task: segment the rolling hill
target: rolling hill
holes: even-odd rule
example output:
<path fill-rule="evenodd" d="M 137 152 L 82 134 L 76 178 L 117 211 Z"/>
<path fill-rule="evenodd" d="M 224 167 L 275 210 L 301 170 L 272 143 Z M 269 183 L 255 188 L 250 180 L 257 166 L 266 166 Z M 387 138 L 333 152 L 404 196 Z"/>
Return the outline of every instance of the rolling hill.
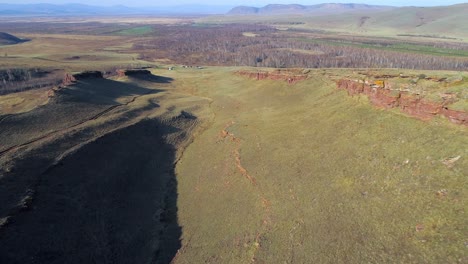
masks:
<path fill-rule="evenodd" d="M 19 45 L 1 46 L 5 58 L 0 59 L 0 83 L 17 76 L 37 83 L 34 74 L 44 70 L 68 71 L 57 88 L 36 88 L 0 96 L 0 263 L 69 263 L 174 263 L 468 263 L 467 247 L 468 149 L 468 46 L 466 42 L 450 42 L 441 38 L 466 34 L 466 4 L 452 7 L 354 11 L 321 15 L 293 13 L 266 15 L 205 16 L 211 23 L 201 23 L 199 17 L 174 21 L 169 15 L 154 23 L 149 16 L 100 16 L 26 17 L 17 22 L 6 16 L 1 30 L 35 40 Z M 413 36 L 437 34 L 440 41 L 408 41 Z M 438 71 L 418 70 L 436 64 Z M 360 59 L 368 64 L 355 67 Z M 454 63 L 457 71 L 447 71 Z M 301 10 L 295 4 L 290 10 Z M 304 67 L 295 64 L 310 62 Z M 234 21 L 240 24 L 222 25 Z"/>
<path fill-rule="evenodd" d="M 423 7 L 401 7 L 375 6 L 359 4 L 325 4 L 309 6 L 297 5 L 270 5 L 260 8 L 244 6 L 235 7 L 224 16 L 213 16 L 201 18 L 199 21 L 203 23 L 259 23 L 271 25 L 287 25 L 286 29 L 316 30 L 357 35 L 384 36 L 384 37 L 393 36 L 418 37 L 441 39 L 468 39 L 468 3 L 445 6 Z"/>
<path fill-rule="evenodd" d="M 424 34 L 429 35 L 433 34 L 456 35 L 463 35 L 468 36 L 468 18 L 466 15 L 468 11 L 468 4 L 459 4 L 461 5 L 446 6 L 425 8 L 421 7 L 413 7 L 403 8 L 383 13 L 376 16 L 372 16 L 368 26 L 370 28 L 386 28 L 396 30 L 400 30 L 416 34 Z"/>
<path fill-rule="evenodd" d="M 353 97 L 338 89 L 334 80 L 351 75 L 349 70 L 330 69 L 290 70 L 271 70 L 258 68 L 208 67 L 203 69 L 176 67 L 172 72 L 164 68 L 153 68 L 145 78 L 133 74 L 109 79 L 80 74 L 76 82 L 57 91 L 47 104 L 28 112 L 0 115 L 0 263 L 175 263 L 466 263 L 466 207 L 467 129 L 450 123 L 444 117 L 436 116 L 430 121 L 422 121 L 397 111 L 377 110 L 365 98 Z M 444 76 L 448 73 L 405 71 L 412 75 Z M 378 70 L 375 75 L 389 74 L 388 70 Z M 271 78 L 261 79 L 259 73 L 268 74 Z M 298 80 L 290 83 L 278 76 Z M 400 70 L 393 70 L 398 82 Z"/>
<path fill-rule="evenodd" d="M 304 18 L 304 22 L 310 27 L 347 32 L 351 32 L 368 33 L 380 35 L 411 35 L 415 36 L 443 38 L 448 37 L 464 38 L 468 37 L 468 18 L 466 14 L 468 11 L 468 4 L 457 4 L 459 5 L 431 7 L 405 7 L 379 12 L 368 11 L 337 15 L 332 15 L 325 17 L 312 17 Z"/>
<path fill-rule="evenodd" d="M 311 5 L 287 4 L 270 4 L 260 8 L 245 6 L 239 6 L 234 8 L 227 13 L 230 15 L 238 15 L 259 14 L 263 15 L 282 14 L 334 14 L 348 12 L 352 11 L 377 10 L 387 10 L 392 9 L 395 7 L 361 4 L 357 4 L 351 3 L 347 4 L 331 3 L 323 3 L 325 4 Z"/>

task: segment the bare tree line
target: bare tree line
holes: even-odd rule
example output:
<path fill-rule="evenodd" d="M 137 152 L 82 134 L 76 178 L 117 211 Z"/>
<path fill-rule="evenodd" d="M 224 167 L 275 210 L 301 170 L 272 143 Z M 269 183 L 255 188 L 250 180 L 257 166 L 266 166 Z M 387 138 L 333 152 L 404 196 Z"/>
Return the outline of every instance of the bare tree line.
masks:
<path fill-rule="evenodd" d="M 0 70 L 0 95 L 5 94 L 39 88 L 52 86 L 59 85 L 62 81 L 64 73 L 63 71 L 53 70 L 55 71 L 50 71 L 37 68 L 13 68 L 11 69 L 6 69 Z"/>
<path fill-rule="evenodd" d="M 436 70 L 468 70 L 468 58 L 451 56 L 437 56 L 407 52 L 403 52 L 359 47 L 355 45 L 334 45 L 318 42 L 307 42 L 290 36 L 268 26 L 256 25 L 227 25 L 219 27 L 163 26 L 157 27 L 158 36 L 152 39 L 139 42 L 133 45 L 133 49 L 141 53 L 141 59 L 150 59 L 167 58 L 177 63 L 190 64 L 273 67 L 279 68 L 286 67 L 325 68 L 398 68 Z M 255 37 L 243 35 L 245 32 L 254 33 Z M 467 47 L 454 46 L 453 49 L 463 49 Z"/>

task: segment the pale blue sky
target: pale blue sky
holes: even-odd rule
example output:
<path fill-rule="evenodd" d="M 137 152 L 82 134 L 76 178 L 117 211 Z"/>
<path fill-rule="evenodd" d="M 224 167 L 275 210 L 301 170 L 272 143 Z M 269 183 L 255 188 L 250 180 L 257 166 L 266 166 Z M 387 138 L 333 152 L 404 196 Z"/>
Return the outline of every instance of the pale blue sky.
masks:
<path fill-rule="evenodd" d="M 235 0 L 231 1 L 211 0 L 171 0 L 167 1 L 155 0 L 97 0 L 80 0 L 82 1 L 72 0 L 69 1 L 65 0 L 0 0 L 0 4 L 5 3 L 17 4 L 34 3 L 51 3 L 56 4 L 73 3 L 77 3 L 95 5 L 115 5 L 138 6 L 173 6 L 189 4 L 212 5 L 230 6 L 241 5 L 255 6 L 260 7 L 269 4 L 293 4 L 291 3 L 299 4 L 310 5 L 328 2 L 339 3 L 361 3 L 377 5 L 410 6 L 425 6 L 448 5 L 460 3 L 464 3 L 464 1 L 438 0 L 393 0 L 373 1 L 345 0 L 347 1 L 333 0 L 329 1 L 323 0 L 255 0 Z"/>

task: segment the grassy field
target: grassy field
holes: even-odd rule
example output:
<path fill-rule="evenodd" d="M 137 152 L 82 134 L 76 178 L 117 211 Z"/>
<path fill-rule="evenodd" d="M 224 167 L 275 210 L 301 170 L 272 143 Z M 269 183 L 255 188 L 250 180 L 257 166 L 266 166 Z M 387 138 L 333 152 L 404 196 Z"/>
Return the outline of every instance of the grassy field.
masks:
<path fill-rule="evenodd" d="M 136 27 L 128 29 L 120 30 L 116 32 L 113 33 L 119 35 L 125 35 L 123 36 L 130 35 L 142 35 L 146 34 L 151 33 L 153 32 L 153 28 L 150 26 L 138 26 L 140 27 Z"/>
<path fill-rule="evenodd" d="M 355 35 L 360 35 L 386 37 L 396 37 L 403 34 L 414 35 L 411 39 L 419 39 L 417 35 L 433 36 L 433 40 L 440 40 L 447 41 L 453 38 L 459 41 L 466 41 L 468 37 L 467 32 L 467 23 L 465 14 L 468 8 L 468 4 L 462 4 L 443 7 L 407 7 L 395 9 L 388 11 L 356 12 L 344 14 L 322 15 L 308 15 L 304 14 L 288 15 L 248 15 L 212 16 L 199 19 L 195 21 L 202 24 L 250 23 L 258 23 L 272 25 L 282 29 L 296 29 L 322 31 L 326 31 L 335 33 L 351 33 Z M 423 40 L 425 38 L 420 36 L 419 40 Z"/>
<path fill-rule="evenodd" d="M 387 44 L 371 43 L 364 43 L 357 41 L 353 42 L 345 40 L 337 40 L 315 39 L 304 38 L 299 40 L 308 42 L 317 43 L 322 43 L 335 46 L 348 47 L 354 47 L 376 49 L 381 50 L 402 52 L 422 54 L 436 56 L 447 56 L 464 57 L 468 57 L 468 50 L 457 50 L 453 49 L 445 48 L 432 47 L 427 45 L 422 44 L 404 43 Z"/>
<path fill-rule="evenodd" d="M 52 132 L 38 128 L 42 125 L 60 132 L 20 155 L 4 177 L 14 172 L 25 174 L 43 163 L 31 162 L 41 149 L 48 147 L 47 156 L 51 163 L 59 157 L 80 138 L 104 143 L 85 143 L 65 157 L 63 173 L 69 168 L 80 173 L 78 162 L 85 153 L 95 153 L 94 144 L 110 144 L 121 141 L 130 143 L 143 132 L 136 128 L 113 139 L 106 140 L 108 132 L 145 117 L 154 116 L 164 124 L 181 125 L 174 117 L 183 109 L 200 120 L 190 139 L 191 143 L 183 152 L 170 154 L 178 159 L 174 174 L 177 184 L 173 201 L 177 215 L 181 244 L 173 263 L 251 263 L 330 263 L 401 262 L 408 263 L 465 261 L 466 221 L 464 213 L 466 194 L 467 149 L 468 140 L 466 127 L 453 125 L 443 118 L 436 118 L 430 123 L 417 120 L 395 111 L 376 110 L 363 98 L 352 98 L 337 89 L 330 76 L 345 76 L 346 70 L 312 70 L 307 80 L 294 84 L 270 80 L 256 81 L 234 74 L 239 68 L 217 68 L 198 69 L 152 70 L 155 75 L 165 76 L 173 81 L 162 83 L 128 78 L 87 82 L 66 89 L 55 98 L 60 100 L 24 114 L 10 116 L 0 124 L 9 131 L 22 123 L 28 127 L 14 130 L 24 132 L 14 135 L 18 144 L 36 135 Z M 76 107 L 86 102 L 90 107 L 75 111 L 85 118 L 105 109 L 127 102 L 132 95 L 142 95 L 135 102 L 119 107 L 88 123 L 75 127 L 76 117 L 67 121 L 66 106 Z M 103 254 L 100 249 L 114 251 L 127 249 L 134 253 L 125 256 L 142 256 L 129 244 L 117 244 L 104 239 L 98 252 L 114 260 L 116 256 Z M 48 108 L 61 113 L 52 119 L 38 117 L 33 119 L 46 122 L 15 122 L 11 121 L 46 113 Z M 26 230 L 32 216 L 53 222 L 64 217 L 57 211 L 55 217 L 20 214 Z M 112 210 L 115 205 L 109 204 L 109 211 L 98 219 L 106 220 L 122 214 Z M 6 242 L 23 236 L 19 229 L 9 229 Z M 90 231 L 108 235 L 94 220 L 89 220 Z M 180 147 L 181 136 L 173 133 L 165 142 Z M 31 254 L 36 248 L 32 243 L 16 254 Z M 86 175 L 100 169 L 100 163 L 92 162 Z M 82 199 L 75 190 L 65 195 L 71 199 Z M 121 160 L 120 150 L 109 156 L 109 160 Z M 59 173 L 54 169 L 46 175 L 58 180 Z M 87 260 L 93 250 L 84 249 L 80 252 Z M 37 206 L 45 211 L 56 210 L 38 202 Z M 44 182 L 39 185 L 43 193 L 50 187 Z M 12 144 L 11 137 L 2 136 L 6 144 Z M 57 199 L 42 194 L 36 199 Z M 71 241 L 64 244 L 64 251 L 73 246 Z M 32 163 L 26 167 L 17 167 L 28 160 Z M 109 172 L 122 167 L 113 164 Z M 130 197 L 136 203 L 141 200 Z M 152 167 L 141 163 L 146 169 Z"/>
<path fill-rule="evenodd" d="M 46 104 L 49 100 L 48 94 L 49 88 L 42 89 L 38 89 L 33 91 L 23 92 L 8 95 L 0 96 L 0 112 L 3 115 L 7 113 L 10 114 L 14 114 L 24 112 L 28 112 L 41 105 Z"/>
<path fill-rule="evenodd" d="M 254 81 L 233 75 L 230 69 L 217 69 L 199 73 L 178 71 L 169 75 L 176 80 L 173 84 L 194 94 L 213 98 L 211 108 L 215 115 L 212 125 L 187 148 L 176 169 L 179 185 L 179 220 L 182 227 L 182 246 L 174 263 L 206 262 L 211 263 L 352 263 L 373 262 L 428 263 L 464 261 L 466 220 L 463 216 L 467 165 L 465 160 L 467 140 L 466 128 L 453 126 L 440 118 L 426 124 L 395 112 L 377 111 L 363 100 L 349 98 L 319 71 L 311 75 L 308 80 L 294 85 L 272 81 Z M 458 156 L 462 157 L 453 167 L 444 165 L 443 161 Z"/>
<path fill-rule="evenodd" d="M 128 50 L 131 46 L 134 40 L 130 37 L 120 36 L 95 36 L 55 34 L 25 34 L 21 37 L 26 37 L 31 39 L 31 41 L 17 45 L 0 47 L 0 52 L 8 55 L 3 57 L 0 63 L 0 68 L 19 67 L 43 67 L 54 68 L 58 66 L 68 71 L 74 72 L 89 69 L 103 70 L 107 68 L 116 67 L 123 67 L 132 64 L 137 68 L 139 63 L 148 63 L 137 60 L 138 54 L 119 52 Z"/>

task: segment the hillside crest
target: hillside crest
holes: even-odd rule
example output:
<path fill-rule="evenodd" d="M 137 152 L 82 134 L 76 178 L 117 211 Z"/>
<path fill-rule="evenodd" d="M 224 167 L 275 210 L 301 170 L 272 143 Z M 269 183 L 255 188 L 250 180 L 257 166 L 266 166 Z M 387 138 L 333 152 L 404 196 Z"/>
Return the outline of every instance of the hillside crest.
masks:
<path fill-rule="evenodd" d="M 239 6 L 235 7 L 228 12 L 229 15 L 236 15 L 259 14 L 268 15 L 268 14 L 309 13 L 340 13 L 352 11 L 373 10 L 387 10 L 394 9 L 395 7 L 376 5 L 359 4 L 351 3 L 322 3 L 324 4 L 311 5 L 289 4 L 270 4 L 263 7 Z"/>

